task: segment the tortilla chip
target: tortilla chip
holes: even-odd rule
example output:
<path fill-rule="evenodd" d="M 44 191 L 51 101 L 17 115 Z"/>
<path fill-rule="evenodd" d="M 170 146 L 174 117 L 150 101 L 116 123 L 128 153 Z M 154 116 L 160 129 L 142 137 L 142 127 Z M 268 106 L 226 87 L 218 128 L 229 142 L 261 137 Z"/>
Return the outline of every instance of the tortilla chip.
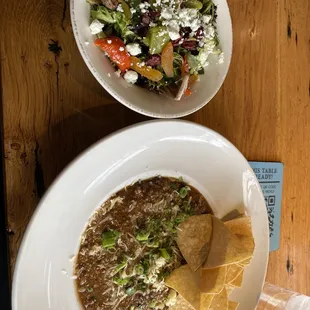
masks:
<path fill-rule="evenodd" d="M 243 269 L 242 271 L 230 284 L 236 287 L 241 287 L 242 285 L 242 283 L 244 271 Z"/>
<path fill-rule="evenodd" d="M 229 300 L 228 303 L 228 310 L 236 310 L 238 308 L 239 304 L 239 303 L 232 301 Z"/>
<path fill-rule="evenodd" d="M 244 208 L 242 205 L 239 209 L 235 209 L 230 212 L 223 217 L 222 216 L 221 221 L 228 221 L 234 219 L 238 217 L 242 217 L 243 215 L 239 210 Z"/>
<path fill-rule="evenodd" d="M 239 239 L 244 247 L 253 254 L 255 246 L 254 238 L 251 236 L 236 235 Z"/>
<path fill-rule="evenodd" d="M 195 275 L 194 274 L 189 266 L 190 265 L 184 265 L 177 269 L 176 269 L 166 278 L 165 283 L 167 286 L 177 291 L 195 310 L 200 310 L 200 296 L 201 292 L 196 283 Z"/>
<path fill-rule="evenodd" d="M 208 294 L 202 293 L 200 299 L 200 310 L 207 310 L 209 309 L 213 299 L 215 295 L 213 294 Z"/>
<path fill-rule="evenodd" d="M 237 263 L 239 266 L 245 267 L 249 265 L 251 261 L 252 258 L 249 258 L 245 260 Z"/>
<path fill-rule="evenodd" d="M 243 267 L 237 264 L 232 264 L 230 265 L 229 265 L 226 279 L 226 283 L 229 284 L 235 280 L 243 270 Z"/>
<path fill-rule="evenodd" d="M 197 277 L 197 284 L 201 291 L 201 292 L 209 294 L 216 294 L 221 292 L 226 281 L 226 277 L 228 268 L 227 266 L 222 266 L 224 267 L 220 267 L 211 269 L 202 269 L 200 268 L 195 274 Z"/>
<path fill-rule="evenodd" d="M 242 217 L 241 217 L 225 222 L 225 224 L 234 234 L 239 235 L 248 236 L 252 237 L 252 231 L 251 218 L 248 216 L 244 216 Z"/>
<path fill-rule="evenodd" d="M 225 288 L 223 288 L 222 292 L 219 294 L 214 295 L 214 298 L 213 298 L 209 308 L 209 310 L 227 310 L 228 308 L 228 302 L 227 293 Z"/>
<path fill-rule="evenodd" d="M 225 224 L 215 217 L 212 217 L 213 226 L 211 244 L 209 254 L 205 262 L 203 263 L 202 268 L 206 269 L 213 268 L 239 262 L 251 257 L 252 253 L 244 247 L 239 239 L 234 235 L 230 229 L 225 226 Z"/>
<path fill-rule="evenodd" d="M 180 295 L 178 295 L 176 299 L 176 303 L 168 308 L 170 309 L 168 310 L 193 310 L 194 308 Z"/>
<path fill-rule="evenodd" d="M 193 271 L 196 271 L 203 263 L 206 259 L 208 255 L 210 247 L 210 242 L 212 231 L 212 217 L 209 213 L 204 215 L 192 216 L 180 224 L 178 227 L 177 244 L 183 256 Z"/>
<path fill-rule="evenodd" d="M 227 292 L 227 296 L 229 296 L 234 289 L 235 287 L 234 286 L 230 284 L 226 284 L 225 287 Z"/>
<path fill-rule="evenodd" d="M 238 237 L 245 248 L 253 253 L 255 245 L 254 239 L 252 233 L 251 218 L 249 217 L 244 216 L 236 219 L 225 222 L 225 225 Z"/>

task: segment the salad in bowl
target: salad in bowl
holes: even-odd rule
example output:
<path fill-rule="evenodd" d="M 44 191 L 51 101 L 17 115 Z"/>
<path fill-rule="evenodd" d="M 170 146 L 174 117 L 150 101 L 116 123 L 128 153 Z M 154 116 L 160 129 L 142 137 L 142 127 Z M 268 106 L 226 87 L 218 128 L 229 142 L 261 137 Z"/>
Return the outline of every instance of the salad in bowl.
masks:
<path fill-rule="evenodd" d="M 95 37 L 94 43 L 108 57 L 115 68 L 116 74 L 124 78 L 128 83 L 137 85 L 150 90 L 165 94 L 178 100 L 185 96 L 191 96 L 193 85 L 199 81 L 199 76 L 205 73 L 208 68 L 210 57 L 216 57 L 218 64 L 224 63 L 224 58 L 217 32 L 217 7 L 211 0 L 89 0 L 91 14 L 90 31 Z"/>

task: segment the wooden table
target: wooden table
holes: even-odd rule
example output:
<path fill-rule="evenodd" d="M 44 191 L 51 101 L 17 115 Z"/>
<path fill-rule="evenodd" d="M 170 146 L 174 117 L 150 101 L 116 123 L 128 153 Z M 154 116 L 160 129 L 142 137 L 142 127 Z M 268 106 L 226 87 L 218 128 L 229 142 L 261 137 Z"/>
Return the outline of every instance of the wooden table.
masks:
<path fill-rule="evenodd" d="M 310 0 L 229 0 L 234 30 L 234 49 L 230 71 L 222 88 L 213 100 L 203 109 L 187 118 L 216 130 L 237 146 L 249 160 L 268 161 L 280 161 L 284 163 L 284 180 L 280 250 L 271 254 L 267 280 L 275 284 L 310 295 L 310 149 Z M 8 214 L 8 230 L 12 271 L 20 243 L 27 224 L 41 196 L 59 173 L 74 157 L 98 139 L 122 127 L 147 119 L 129 110 L 110 97 L 96 81 L 86 67 L 79 53 L 73 37 L 69 13 L 69 0 L 7 1 L 1 0 L 1 52 L 0 56 L 2 96 L 4 116 L 6 175 Z M 58 41 L 61 48 L 59 55 L 52 54 L 47 47 L 53 40 Z"/>

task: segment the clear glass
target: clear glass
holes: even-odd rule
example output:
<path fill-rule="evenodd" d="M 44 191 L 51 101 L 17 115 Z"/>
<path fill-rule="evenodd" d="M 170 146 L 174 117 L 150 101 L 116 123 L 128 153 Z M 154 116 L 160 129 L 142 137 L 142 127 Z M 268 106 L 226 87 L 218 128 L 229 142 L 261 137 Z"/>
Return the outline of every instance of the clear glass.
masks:
<path fill-rule="evenodd" d="M 289 310 L 310 310 L 310 297 L 294 292 L 284 289 L 268 283 L 265 283 L 257 308 L 257 310 L 273 310 L 277 309 L 278 310 L 282 309 Z"/>

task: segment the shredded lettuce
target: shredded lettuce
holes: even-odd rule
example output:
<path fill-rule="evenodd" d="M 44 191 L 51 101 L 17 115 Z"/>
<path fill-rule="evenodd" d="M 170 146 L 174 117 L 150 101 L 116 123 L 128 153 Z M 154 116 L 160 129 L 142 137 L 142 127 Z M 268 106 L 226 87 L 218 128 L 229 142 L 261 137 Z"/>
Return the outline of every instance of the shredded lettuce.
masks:
<path fill-rule="evenodd" d="M 91 15 L 92 19 L 97 19 L 105 23 L 114 23 L 116 22 L 115 13 L 121 13 L 108 10 L 105 6 L 98 6 L 96 8 L 98 9 L 94 10 L 91 10 Z"/>
<path fill-rule="evenodd" d="M 187 54 L 187 55 L 189 70 L 190 70 L 190 74 L 194 74 L 199 72 L 202 67 L 202 66 L 198 58 L 190 53 Z"/>
<path fill-rule="evenodd" d="M 104 6 L 97 6 L 96 9 L 92 9 L 91 11 L 91 15 L 92 19 L 97 19 L 101 21 L 106 24 L 113 24 L 115 30 L 118 36 L 124 39 L 124 41 L 125 41 L 130 38 L 131 39 L 135 37 L 135 33 L 128 29 L 129 24 L 130 20 L 128 20 L 123 12 L 115 11 L 110 10 Z"/>

